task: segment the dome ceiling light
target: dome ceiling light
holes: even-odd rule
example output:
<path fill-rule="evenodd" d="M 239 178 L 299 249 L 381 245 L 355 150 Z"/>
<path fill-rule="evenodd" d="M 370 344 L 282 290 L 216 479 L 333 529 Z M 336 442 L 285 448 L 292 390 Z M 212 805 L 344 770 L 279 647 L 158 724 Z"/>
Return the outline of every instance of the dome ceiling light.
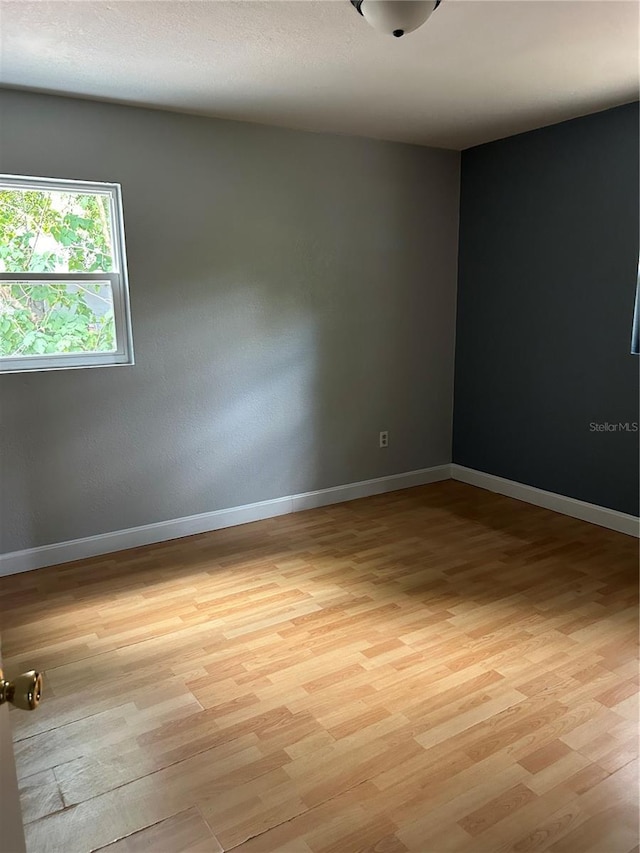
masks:
<path fill-rule="evenodd" d="M 415 30 L 425 23 L 432 13 L 440 4 L 441 0 L 349 0 L 356 9 L 374 29 L 399 38 L 404 35 Z"/>

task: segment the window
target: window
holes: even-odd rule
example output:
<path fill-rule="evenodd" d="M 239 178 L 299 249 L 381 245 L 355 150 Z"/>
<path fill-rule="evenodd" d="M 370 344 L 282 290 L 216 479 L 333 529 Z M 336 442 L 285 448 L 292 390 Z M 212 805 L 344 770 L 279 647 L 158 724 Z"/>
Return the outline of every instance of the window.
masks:
<path fill-rule="evenodd" d="M 635 303 L 632 328 L 632 339 L 631 354 L 640 355 L 640 261 L 639 261 Z"/>
<path fill-rule="evenodd" d="M 120 186 L 115 184 L 0 175 L 0 372 L 13 372 L 101 366 L 133 363 L 124 233 Z"/>

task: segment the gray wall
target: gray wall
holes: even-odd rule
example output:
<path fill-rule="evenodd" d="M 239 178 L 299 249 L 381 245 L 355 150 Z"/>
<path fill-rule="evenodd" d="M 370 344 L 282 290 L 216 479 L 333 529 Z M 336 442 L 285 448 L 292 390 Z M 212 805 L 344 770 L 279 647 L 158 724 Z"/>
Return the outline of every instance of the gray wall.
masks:
<path fill-rule="evenodd" d="M 631 514 L 638 514 L 638 432 L 591 431 L 590 423 L 638 422 L 638 357 L 630 354 L 632 320 L 638 261 L 638 104 L 632 104 L 464 151 L 462 161 L 454 436 L 454 461 L 459 464 Z"/>
<path fill-rule="evenodd" d="M 0 91 L 1 172 L 121 182 L 123 188 L 136 366 L 0 376 L 1 550 L 5 552 L 450 462 L 460 157 L 457 153 L 398 144 L 304 133 L 57 97 Z M 390 430 L 390 448 L 378 450 L 378 431 Z"/>

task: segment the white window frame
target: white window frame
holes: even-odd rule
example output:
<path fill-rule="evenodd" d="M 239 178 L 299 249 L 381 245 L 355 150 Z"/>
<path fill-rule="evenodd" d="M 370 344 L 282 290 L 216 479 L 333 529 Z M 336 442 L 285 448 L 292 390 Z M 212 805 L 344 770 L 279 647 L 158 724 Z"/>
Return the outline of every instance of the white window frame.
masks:
<path fill-rule="evenodd" d="M 0 373 L 43 371 L 134 364 L 125 241 L 121 184 L 0 174 L 0 189 L 17 189 L 41 191 L 53 190 L 60 192 L 107 195 L 110 200 L 110 223 L 113 240 L 113 270 L 107 273 L 83 273 L 79 272 L 57 273 L 0 272 L 0 282 L 17 281 L 38 283 L 65 282 L 109 282 L 112 288 L 116 343 L 115 351 L 107 353 L 70 353 L 0 357 Z"/>

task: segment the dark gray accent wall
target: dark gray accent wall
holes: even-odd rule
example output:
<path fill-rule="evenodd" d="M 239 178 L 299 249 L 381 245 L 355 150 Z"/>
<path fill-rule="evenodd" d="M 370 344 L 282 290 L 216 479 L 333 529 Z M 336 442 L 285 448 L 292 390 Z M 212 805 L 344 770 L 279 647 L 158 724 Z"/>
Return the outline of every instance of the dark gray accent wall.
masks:
<path fill-rule="evenodd" d="M 458 464 L 637 516 L 638 512 L 638 420 L 638 357 L 631 355 L 631 335 L 638 262 L 639 206 L 638 183 L 638 107 L 635 103 L 470 149 L 462 154 L 459 271 L 454 423 L 454 461 Z M 629 432 L 617 425 L 629 423 Z"/>
<path fill-rule="evenodd" d="M 0 172 L 110 181 L 122 183 L 136 366 L 0 376 L 0 510 L 3 553 L 451 462 L 451 441 L 460 157 L 458 153 L 376 141 L 299 132 L 43 95 L 0 91 Z M 378 431 L 390 430 L 390 448 L 378 449 Z"/>

